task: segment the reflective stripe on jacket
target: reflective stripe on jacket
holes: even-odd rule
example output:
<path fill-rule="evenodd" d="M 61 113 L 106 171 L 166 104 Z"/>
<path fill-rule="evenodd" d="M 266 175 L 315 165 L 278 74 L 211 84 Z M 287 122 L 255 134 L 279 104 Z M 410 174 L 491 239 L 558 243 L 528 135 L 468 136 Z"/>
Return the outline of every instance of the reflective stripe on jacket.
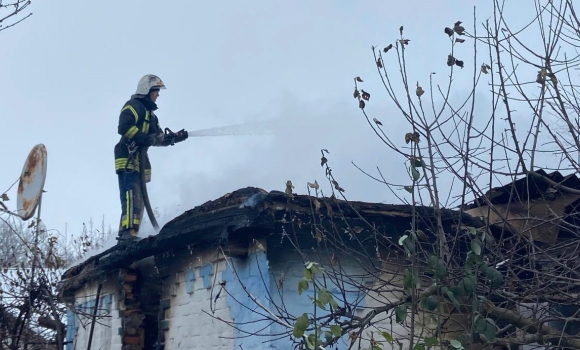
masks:
<path fill-rule="evenodd" d="M 115 170 L 117 173 L 121 171 L 139 171 L 139 150 L 133 153 L 132 157 L 129 162 L 130 155 L 128 147 L 133 141 L 137 147 L 143 146 L 148 136 L 155 134 L 163 133 L 157 117 L 154 112 L 157 108 L 156 104 L 146 97 L 142 98 L 133 96 L 123 107 L 119 116 L 118 128 L 118 132 L 121 136 L 120 140 L 115 146 L 114 150 L 115 162 Z M 147 156 L 145 167 L 145 175 L 148 183 L 151 176 L 151 165 Z M 157 146 L 167 146 L 165 143 Z"/>

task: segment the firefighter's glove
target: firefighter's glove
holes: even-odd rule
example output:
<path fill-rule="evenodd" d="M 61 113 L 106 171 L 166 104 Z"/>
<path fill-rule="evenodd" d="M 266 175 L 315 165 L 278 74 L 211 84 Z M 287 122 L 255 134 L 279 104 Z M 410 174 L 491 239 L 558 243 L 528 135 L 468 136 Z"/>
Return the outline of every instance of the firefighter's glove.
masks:
<path fill-rule="evenodd" d="M 188 132 L 184 129 L 181 130 L 175 133 L 174 142 L 176 143 L 181 142 L 187 139 L 188 137 Z"/>
<path fill-rule="evenodd" d="M 145 146 L 149 147 L 151 146 L 155 146 L 161 144 L 164 140 L 164 135 L 162 134 L 158 134 L 156 135 L 149 135 L 145 141 Z"/>

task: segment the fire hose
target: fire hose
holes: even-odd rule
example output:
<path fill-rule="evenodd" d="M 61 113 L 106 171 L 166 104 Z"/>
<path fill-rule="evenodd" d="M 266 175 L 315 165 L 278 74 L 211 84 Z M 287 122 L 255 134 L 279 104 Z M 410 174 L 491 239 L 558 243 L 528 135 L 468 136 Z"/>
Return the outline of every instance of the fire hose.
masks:
<path fill-rule="evenodd" d="M 152 224 L 156 231 L 159 231 L 159 226 L 152 209 L 148 195 L 146 183 L 145 168 L 145 163 L 147 159 L 147 152 L 150 146 L 144 146 L 139 152 L 139 161 L 140 183 L 143 200 L 148 216 Z M 164 141 L 171 141 L 170 145 L 172 146 L 176 143 L 174 141 L 177 135 L 177 134 L 172 131 L 168 128 L 165 128 L 164 133 Z"/>
<path fill-rule="evenodd" d="M 147 190 L 145 172 L 145 167 L 144 165 L 147 158 L 147 152 L 149 147 L 145 147 L 140 151 L 139 156 L 139 162 L 140 180 L 141 190 L 145 207 L 149 218 L 152 224 L 156 231 L 159 231 L 159 226 L 152 210 L 149 199 Z"/>

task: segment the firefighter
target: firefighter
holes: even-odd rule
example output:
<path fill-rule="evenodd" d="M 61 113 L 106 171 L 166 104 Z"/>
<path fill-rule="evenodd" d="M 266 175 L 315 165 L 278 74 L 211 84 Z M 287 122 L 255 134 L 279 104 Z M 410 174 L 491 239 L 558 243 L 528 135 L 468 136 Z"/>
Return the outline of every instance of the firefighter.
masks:
<path fill-rule="evenodd" d="M 115 163 L 115 168 L 118 178 L 122 211 L 118 236 L 119 241 L 132 240 L 137 240 L 138 232 L 143 215 L 144 206 L 139 163 L 139 152 L 145 151 L 152 146 L 159 146 L 164 147 L 186 140 L 188 136 L 187 131 L 183 130 L 168 136 L 163 132 L 158 119 L 154 112 L 158 108 L 156 102 L 161 89 L 166 88 L 163 82 L 158 76 L 149 74 L 144 76 L 139 80 L 135 94 L 124 104 L 119 117 L 118 132 L 121 136 L 120 140 L 114 147 Z M 151 165 L 146 154 L 146 161 L 144 165 L 145 183 L 151 182 Z"/>

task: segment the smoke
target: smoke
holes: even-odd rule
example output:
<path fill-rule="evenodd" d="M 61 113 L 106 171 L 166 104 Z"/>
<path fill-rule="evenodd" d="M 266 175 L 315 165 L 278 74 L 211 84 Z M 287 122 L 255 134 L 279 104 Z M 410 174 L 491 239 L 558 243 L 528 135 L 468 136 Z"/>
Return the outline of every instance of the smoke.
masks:
<path fill-rule="evenodd" d="M 118 233 L 115 229 L 100 247 L 96 248 L 91 248 L 86 251 L 82 258 L 68 262 L 64 269 L 67 269 L 81 263 L 89 258 L 102 253 L 118 244 L 118 239 L 117 241 Z M 154 208 L 153 212 L 161 230 L 165 224 L 183 213 L 182 206 L 178 204 L 179 205 L 170 205 L 160 212 L 159 208 Z M 154 236 L 158 234 L 155 230 L 150 221 L 145 210 L 144 211 L 142 222 L 138 234 L 138 238 L 145 238 L 150 236 Z"/>

